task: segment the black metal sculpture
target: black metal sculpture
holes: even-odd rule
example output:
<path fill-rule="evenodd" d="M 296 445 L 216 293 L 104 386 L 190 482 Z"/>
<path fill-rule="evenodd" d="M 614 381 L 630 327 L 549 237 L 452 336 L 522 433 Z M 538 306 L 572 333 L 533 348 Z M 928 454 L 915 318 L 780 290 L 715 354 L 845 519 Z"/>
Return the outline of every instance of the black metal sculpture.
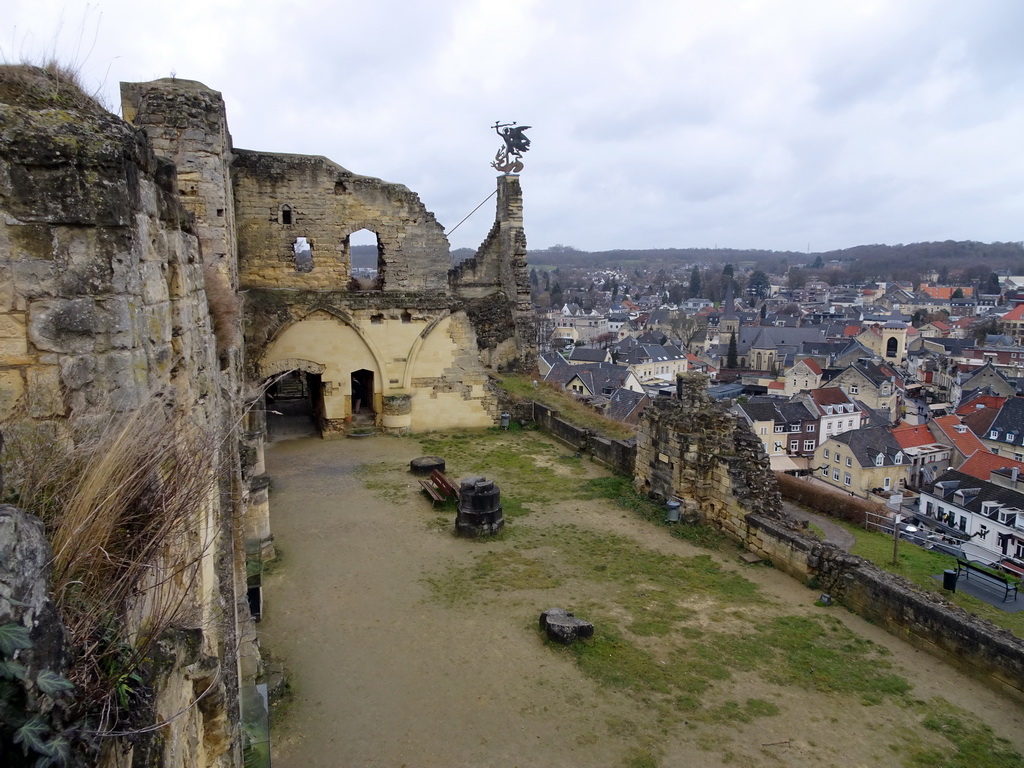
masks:
<path fill-rule="evenodd" d="M 495 161 L 491 163 L 492 167 L 504 173 L 518 173 L 523 169 L 522 154 L 530 148 L 530 139 L 523 133 L 532 126 L 517 126 L 515 122 L 508 124 L 500 124 L 497 120 L 493 127 L 506 144 L 496 152 Z"/>

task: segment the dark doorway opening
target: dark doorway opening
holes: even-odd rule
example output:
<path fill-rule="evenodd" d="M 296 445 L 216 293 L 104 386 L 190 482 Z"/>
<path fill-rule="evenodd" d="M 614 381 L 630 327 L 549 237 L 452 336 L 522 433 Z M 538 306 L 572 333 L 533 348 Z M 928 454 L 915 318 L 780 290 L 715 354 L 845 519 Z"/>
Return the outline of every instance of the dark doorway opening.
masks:
<path fill-rule="evenodd" d="M 310 436 L 321 435 L 324 415 L 324 408 L 321 375 L 299 371 L 291 371 L 276 379 L 266 391 L 268 438 L 272 441 Z"/>
<path fill-rule="evenodd" d="M 351 398 L 352 420 L 353 425 L 370 426 L 375 425 L 374 396 L 374 373 L 366 368 L 351 372 Z"/>

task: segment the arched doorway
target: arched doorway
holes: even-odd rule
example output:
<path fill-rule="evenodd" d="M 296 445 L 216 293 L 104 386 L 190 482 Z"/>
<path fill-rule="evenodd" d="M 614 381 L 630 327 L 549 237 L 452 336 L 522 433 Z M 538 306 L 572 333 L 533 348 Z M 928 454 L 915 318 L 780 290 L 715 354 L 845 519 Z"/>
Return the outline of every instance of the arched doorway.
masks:
<path fill-rule="evenodd" d="M 896 357 L 898 354 L 899 343 L 897 337 L 890 337 L 887 342 L 886 349 L 886 357 Z"/>
<path fill-rule="evenodd" d="M 325 366 L 309 361 L 291 360 L 270 367 L 263 372 L 266 377 L 264 396 L 267 433 L 270 441 L 308 436 L 321 435 L 325 421 L 324 388 L 321 375 Z"/>

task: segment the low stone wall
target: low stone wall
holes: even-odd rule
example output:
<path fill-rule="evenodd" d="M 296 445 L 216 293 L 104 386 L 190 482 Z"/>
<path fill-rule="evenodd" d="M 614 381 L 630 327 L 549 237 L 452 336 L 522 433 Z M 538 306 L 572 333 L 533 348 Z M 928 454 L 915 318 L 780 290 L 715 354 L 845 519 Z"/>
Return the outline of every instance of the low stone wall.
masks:
<path fill-rule="evenodd" d="M 521 402 L 512 400 L 505 391 L 495 387 L 501 411 L 509 413 L 512 420 L 522 423 L 534 423 L 543 431 L 565 443 L 581 453 L 587 453 L 616 471 L 628 476 L 633 476 L 636 454 L 635 440 L 617 440 L 603 437 L 590 430 L 573 425 L 561 418 L 558 410 L 534 401 Z"/>
<path fill-rule="evenodd" d="M 1024 641 L 1011 633 L 952 604 L 941 594 L 923 591 L 904 578 L 887 572 L 860 557 L 854 556 L 805 533 L 791 520 L 775 520 L 752 514 L 747 517 L 747 536 L 742 541 L 748 549 L 771 561 L 774 566 L 801 580 L 816 578 L 821 590 L 853 612 L 871 621 L 914 646 L 966 671 L 1017 698 L 1024 699 Z"/>
<path fill-rule="evenodd" d="M 716 527 L 786 573 L 808 584 L 815 578 L 821 590 L 853 612 L 873 622 L 915 646 L 965 670 L 1009 694 L 1024 699 L 1024 640 L 949 603 L 942 594 L 923 591 L 907 580 L 883 570 L 861 558 L 849 554 L 806 533 L 802 525 L 781 511 L 778 486 L 758 437 L 708 398 L 700 380 L 684 379 L 681 400 L 659 401 L 645 413 L 638 430 L 638 447 L 634 483 L 637 490 L 660 497 L 678 496 L 701 521 Z"/>

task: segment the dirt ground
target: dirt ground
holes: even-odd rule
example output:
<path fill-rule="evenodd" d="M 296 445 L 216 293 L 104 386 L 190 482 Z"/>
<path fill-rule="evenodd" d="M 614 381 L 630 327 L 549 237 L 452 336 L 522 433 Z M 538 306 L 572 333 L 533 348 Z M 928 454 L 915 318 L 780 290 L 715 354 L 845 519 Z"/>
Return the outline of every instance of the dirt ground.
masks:
<path fill-rule="evenodd" d="M 427 577 L 470 562 L 493 544 L 456 539 L 434 510 L 410 473 L 393 471 L 369 488 L 359 466 L 386 462 L 395 467 L 425 453 L 414 438 L 374 437 L 327 442 L 314 438 L 284 439 L 267 447 L 267 467 L 273 480 L 272 527 L 283 558 L 266 576 L 264 617 L 260 627 L 261 645 L 286 665 L 292 677 L 293 697 L 272 719 L 273 761 L 278 768 L 346 766 L 432 767 L 623 766 L 902 766 L 901 745 L 927 738 L 910 708 L 887 702 L 869 707 L 847 697 L 767 684 L 755 675 L 738 675 L 717 695 L 772 700 L 779 714 L 746 722 L 657 724 L 644 702 L 624 692 L 600 686 L 565 655 L 546 645 L 535 628 L 539 612 L 554 605 L 571 609 L 575 601 L 596 596 L 573 593 L 576 583 L 559 592 L 523 589 L 512 598 L 449 607 L 431 598 Z M 977 715 L 1018 750 L 1024 750 L 1024 707 L 839 608 L 827 610 L 860 636 L 888 648 L 896 671 L 912 683 L 912 697 L 926 701 L 940 696 Z M 549 505 L 512 524 L 543 526 L 556 522 L 628 537 L 655 551 L 689 557 L 700 551 L 607 501 L 572 501 Z M 816 593 L 772 568 L 750 568 L 730 554 L 715 554 L 724 568 L 739 570 L 794 616 L 820 613 Z"/>

